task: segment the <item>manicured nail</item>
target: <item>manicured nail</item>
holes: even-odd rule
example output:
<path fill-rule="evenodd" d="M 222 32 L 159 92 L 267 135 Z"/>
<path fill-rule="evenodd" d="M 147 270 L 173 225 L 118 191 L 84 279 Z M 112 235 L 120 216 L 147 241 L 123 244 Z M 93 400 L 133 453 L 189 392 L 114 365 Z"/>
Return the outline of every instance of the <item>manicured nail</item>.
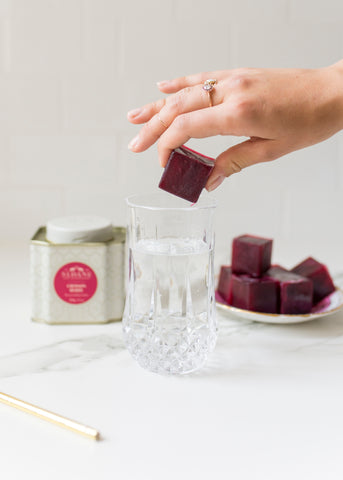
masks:
<path fill-rule="evenodd" d="M 209 192 L 213 191 L 215 189 L 223 182 L 226 177 L 222 175 L 218 175 L 220 176 L 214 178 L 213 181 L 211 181 L 207 187 L 206 187 Z"/>
<path fill-rule="evenodd" d="M 136 148 L 139 142 L 139 135 L 136 135 L 130 142 L 128 145 L 128 149 L 133 150 Z"/>
<path fill-rule="evenodd" d="M 142 111 L 142 108 L 139 108 L 131 110 L 126 114 L 130 117 L 133 118 L 139 116 Z"/>
<path fill-rule="evenodd" d="M 162 88 L 170 84 L 170 81 L 166 80 L 161 81 L 157 82 L 157 84 L 158 88 Z"/>

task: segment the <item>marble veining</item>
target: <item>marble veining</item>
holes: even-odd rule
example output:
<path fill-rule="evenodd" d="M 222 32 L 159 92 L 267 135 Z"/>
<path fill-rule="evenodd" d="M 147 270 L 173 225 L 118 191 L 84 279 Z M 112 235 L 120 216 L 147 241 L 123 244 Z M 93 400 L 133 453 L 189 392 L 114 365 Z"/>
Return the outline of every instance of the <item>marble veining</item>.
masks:
<path fill-rule="evenodd" d="M 30 350 L 17 352 L 18 353 L 0 357 L 0 378 L 11 377 L 28 374 L 48 372 L 51 371 L 63 371 L 74 370 L 82 367 L 92 361 L 119 353 L 125 349 L 122 341 L 110 335 L 100 335 L 92 337 L 73 338 L 50 344 Z"/>
<path fill-rule="evenodd" d="M 300 361 L 307 369 L 310 364 L 326 363 L 332 361 L 332 356 L 343 356 L 343 352 L 340 348 L 343 342 L 343 321 L 339 313 L 307 323 L 294 325 L 272 325 L 230 318 L 218 311 L 219 322 L 218 341 L 215 351 L 209 358 L 207 368 L 194 376 L 200 376 L 209 374 L 216 375 L 225 373 L 231 374 L 238 369 L 250 370 L 263 369 L 267 372 L 274 369 L 276 365 L 295 368 Z M 116 330 L 110 334 L 103 334 L 92 336 L 77 337 L 64 340 L 0 357 L 0 378 L 13 377 L 30 374 L 45 373 L 55 371 L 69 371 L 83 368 L 90 363 L 126 351 L 122 340 L 120 324 Z M 109 326 L 103 326 L 103 331 Z"/>

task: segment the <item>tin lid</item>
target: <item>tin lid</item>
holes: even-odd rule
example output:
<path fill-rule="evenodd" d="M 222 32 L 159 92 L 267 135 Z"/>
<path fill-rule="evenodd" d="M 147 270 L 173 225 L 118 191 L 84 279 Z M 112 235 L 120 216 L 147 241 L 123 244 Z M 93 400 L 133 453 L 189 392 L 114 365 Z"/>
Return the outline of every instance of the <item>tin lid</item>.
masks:
<path fill-rule="evenodd" d="M 111 240 L 113 237 L 113 231 L 111 223 L 108 219 L 94 216 L 70 216 L 49 220 L 46 226 L 46 237 L 48 241 L 58 244 L 63 243 L 103 242 Z"/>

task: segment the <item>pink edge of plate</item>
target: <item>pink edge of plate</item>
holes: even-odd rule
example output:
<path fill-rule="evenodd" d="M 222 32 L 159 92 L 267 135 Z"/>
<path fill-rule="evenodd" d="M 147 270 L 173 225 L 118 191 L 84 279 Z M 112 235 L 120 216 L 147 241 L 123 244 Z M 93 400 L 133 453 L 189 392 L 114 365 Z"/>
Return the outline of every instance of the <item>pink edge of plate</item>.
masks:
<path fill-rule="evenodd" d="M 313 307 L 311 311 L 308 315 L 314 314 L 325 313 L 328 309 L 330 307 L 331 301 L 331 297 L 335 294 L 337 290 L 336 290 L 324 298 L 317 304 Z M 236 308 L 226 302 L 217 290 L 215 292 L 215 301 L 219 303 L 227 306 L 232 308 Z M 252 312 L 254 313 L 263 315 L 265 313 L 261 312 Z"/>

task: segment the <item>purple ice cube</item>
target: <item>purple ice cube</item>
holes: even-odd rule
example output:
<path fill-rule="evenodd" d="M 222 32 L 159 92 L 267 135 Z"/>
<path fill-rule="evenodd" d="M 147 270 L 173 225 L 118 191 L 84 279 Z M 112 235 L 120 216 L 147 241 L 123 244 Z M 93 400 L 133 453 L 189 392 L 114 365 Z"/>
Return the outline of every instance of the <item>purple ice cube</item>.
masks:
<path fill-rule="evenodd" d="M 280 302 L 280 314 L 305 314 L 310 312 L 313 304 L 313 285 L 312 281 L 304 277 L 291 272 L 278 265 L 274 265 L 266 272 L 265 277 L 270 278 L 277 282 L 279 286 Z"/>
<path fill-rule="evenodd" d="M 232 274 L 231 287 L 231 295 L 230 304 L 235 307 L 258 312 L 271 313 L 278 313 L 278 284 L 273 278 L 256 278 L 246 275 L 238 275 Z"/>
<path fill-rule="evenodd" d="M 159 188 L 193 203 L 196 203 L 202 191 L 205 186 L 214 166 L 214 159 L 203 155 L 184 146 L 182 146 L 172 151 L 165 168 L 159 184 Z"/>
<path fill-rule="evenodd" d="M 331 293 L 335 290 L 334 284 L 327 268 L 324 264 L 320 263 L 313 258 L 309 257 L 293 268 L 291 271 L 297 274 L 309 278 L 313 283 L 313 300 L 314 304 L 320 302 L 323 298 Z"/>
<path fill-rule="evenodd" d="M 230 304 L 231 300 L 231 289 L 232 271 L 231 266 L 223 265 L 221 267 L 219 278 L 217 291 L 225 301 L 229 304 Z"/>
<path fill-rule="evenodd" d="M 232 248 L 232 269 L 234 273 L 241 274 L 248 274 L 254 277 L 260 277 L 269 268 L 271 263 L 272 241 L 271 239 L 264 238 L 251 235 L 243 235 L 233 239 Z"/>

